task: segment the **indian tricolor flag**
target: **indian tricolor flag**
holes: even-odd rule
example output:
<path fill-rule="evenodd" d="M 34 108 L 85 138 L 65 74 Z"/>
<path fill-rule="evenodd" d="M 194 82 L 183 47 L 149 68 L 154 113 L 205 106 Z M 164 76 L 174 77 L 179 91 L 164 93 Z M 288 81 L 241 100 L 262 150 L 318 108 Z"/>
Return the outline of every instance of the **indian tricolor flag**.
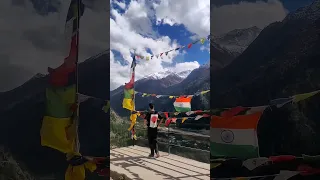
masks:
<path fill-rule="evenodd" d="M 175 110 L 178 112 L 186 112 L 191 111 L 191 97 L 179 97 L 178 99 L 177 97 L 174 103 Z"/>
<path fill-rule="evenodd" d="M 211 116 L 210 131 L 210 143 L 211 141 L 210 150 L 212 156 L 221 157 L 227 157 L 248 158 L 252 158 L 259 157 L 259 152 L 257 134 L 257 128 L 258 122 L 263 112 L 263 111 L 246 115 L 228 116 L 224 117 L 216 116 Z"/>

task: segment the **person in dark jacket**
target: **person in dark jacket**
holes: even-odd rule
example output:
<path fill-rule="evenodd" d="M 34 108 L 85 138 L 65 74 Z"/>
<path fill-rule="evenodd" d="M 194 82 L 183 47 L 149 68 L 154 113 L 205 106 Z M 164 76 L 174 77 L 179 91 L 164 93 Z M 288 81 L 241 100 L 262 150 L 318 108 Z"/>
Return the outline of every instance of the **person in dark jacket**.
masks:
<path fill-rule="evenodd" d="M 150 112 L 146 113 L 145 120 L 145 125 L 147 126 L 147 130 L 149 145 L 151 152 L 149 156 L 150 157 L 154 157 L 155 153 L 157 159 L 160 155 L 159 154 L 157 140 L 158 127 L 162 124 L 163 118 L 158 112 L 154 110 L 154 106 L 151 102 L 149 105 L 149 111 Z M 158 125 L 158 120 L 160 120 L 160 122 Z"/>

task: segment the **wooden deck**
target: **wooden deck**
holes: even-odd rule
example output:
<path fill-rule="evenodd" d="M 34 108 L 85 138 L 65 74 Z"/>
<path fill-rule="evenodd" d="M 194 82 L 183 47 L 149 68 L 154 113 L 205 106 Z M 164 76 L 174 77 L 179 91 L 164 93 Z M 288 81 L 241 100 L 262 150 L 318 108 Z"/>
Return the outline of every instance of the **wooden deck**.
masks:
<path fill-rule="evenodd" d="M 160 157 L 156 159 L 147 157 L 150 152 L 149 148 L 138 146 L 132 146 L 128 147 L 116 148 L 110 151 L 110 170 L 125 175 L 129 178 L 133 180 L 199 180 L 210 180 L 210 163 L 204 163 L 182 157 L 164 152 L 160 152 Z"/>

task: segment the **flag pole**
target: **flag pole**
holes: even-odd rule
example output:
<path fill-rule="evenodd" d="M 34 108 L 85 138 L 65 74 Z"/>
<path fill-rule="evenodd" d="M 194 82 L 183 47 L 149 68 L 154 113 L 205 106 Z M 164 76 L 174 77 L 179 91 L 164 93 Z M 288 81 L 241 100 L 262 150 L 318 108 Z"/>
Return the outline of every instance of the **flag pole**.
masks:
<path fill-rule="evenodd" d="M 132 71 L 133 75 L 133 83 L 134 85 L 133 88 L 134 86 L 133 91 L 135 88 L 135 82 L 134 84 L 135 80 L 135 66 L 137 65 L 134 64 L 133 69 L 133 73 Z M 135 131 L 135 124 L 133 127 L 133 129 L 132 129 L 134 134 L 133 135 L 133 140 L 132 138 L 133 142 L 133 147 L 135 144 L 135 138 L 134 137 L 136 132 Z M 133 108 L 134 106 L 133 110 L 135 111 L 135 106 L 136 108 L 135 103 L 135 93 L 133 93 Z M 133 57 L 133 60 L 135 61 L 135 57 Z M 135 52 L 133 55 L 135 56 Z M 137 62 L 132 62 L 135 63 Z M 131 113 L 132 115 L 132 112 Z"/>
<path fill-rule="evenodd" d="M 75 141 L 75 149 L 79 154 L 80 149 L 80 145 L 78 132 L 79 120 L 79 110 L 80 106 L 78 94 L 79 94 L 79 86 L 78 69 L 79 51 L 79 36 L 80 12 L 81 0 L 77 0 L 77 31 L 76 36 L 77 40 L 76 57 L 76 102 L 77 106 L 75 122 L 75 130 L 76 134 Z"/>

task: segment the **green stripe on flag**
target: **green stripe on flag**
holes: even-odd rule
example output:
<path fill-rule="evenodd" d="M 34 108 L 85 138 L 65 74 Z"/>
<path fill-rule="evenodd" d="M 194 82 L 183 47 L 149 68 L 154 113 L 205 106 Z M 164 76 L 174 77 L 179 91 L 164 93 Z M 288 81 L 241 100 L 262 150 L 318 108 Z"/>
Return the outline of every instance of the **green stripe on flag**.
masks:
<path fill-rule="evenodd" d="M 72 115 L 72 111 L 71 107 L 75 102 L 76 87 L 73 85 L 68 87 L 52 88 L 47 88 L 46 91 L 46 99 L 47 97 L 46 104 L 46 116 L 48 116 L 56 118 L 66 118 L 71 116 Z"/>
<path fill-rule="evenodd" d="M 175 105 L 175 110 L 178 112 L 186 112 L 191 111 L 191 108 L 183 107 L 176 107 Z"/>
<path fill-rule="evenodd" d="M 127 99 L 132 99 L 132 98 L 134 94 L 134 89 L 124 89 L 124 98 Z"/>
<path fill-rule="evenodd" d="M 211 156 L 220 157 L 233 157 L 247 159 L 251 158 L 255 158 L 259 157 L 259 148 L 254 146 L 248 145 L 239 145 L 223 144 L 212 142 L 210 144 L 210 150 Z"/>

